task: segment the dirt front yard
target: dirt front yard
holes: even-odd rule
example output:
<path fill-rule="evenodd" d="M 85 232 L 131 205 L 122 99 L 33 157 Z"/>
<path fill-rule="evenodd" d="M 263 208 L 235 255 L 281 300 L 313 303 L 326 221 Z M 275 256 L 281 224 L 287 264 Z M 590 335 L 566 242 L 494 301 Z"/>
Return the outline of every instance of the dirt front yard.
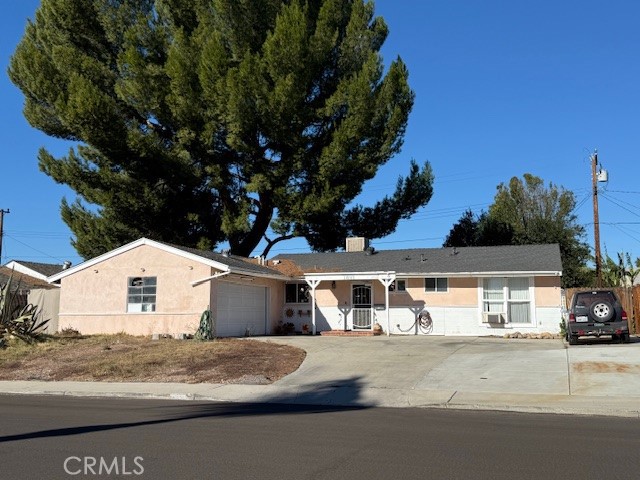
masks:
<path fill-rule="evenodd" d="M 67 338 L 54 336 L 41 343 L 30 345 L 12 342 L 6 349 L 0 351 L 0 380 L 20 380 L 142 382 L 225 383 L 269 384 L 296 370 L 305 358 L 306 353 L 299 348 L 268 342 L 245 339 L 223 339 L 210 342 L 165 339 L 152 341 L 148 338 L 120 334 Z"/>

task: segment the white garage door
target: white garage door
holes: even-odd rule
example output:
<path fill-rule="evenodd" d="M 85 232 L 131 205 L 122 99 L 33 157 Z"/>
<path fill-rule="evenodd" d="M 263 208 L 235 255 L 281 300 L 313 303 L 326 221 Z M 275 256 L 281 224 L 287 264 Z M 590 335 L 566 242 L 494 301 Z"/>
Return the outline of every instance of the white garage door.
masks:
<path fill-rule="evenodd" d="M 257 286 L 236 284 L 227 282 L 219 282 L 218 287 L 217 301 L 216 332 L 217 336 L 244 336 L 247 331 L 252 335 L 266 335 L 266 309 L 267 305 L 266 298 L 266 288 Z"/>

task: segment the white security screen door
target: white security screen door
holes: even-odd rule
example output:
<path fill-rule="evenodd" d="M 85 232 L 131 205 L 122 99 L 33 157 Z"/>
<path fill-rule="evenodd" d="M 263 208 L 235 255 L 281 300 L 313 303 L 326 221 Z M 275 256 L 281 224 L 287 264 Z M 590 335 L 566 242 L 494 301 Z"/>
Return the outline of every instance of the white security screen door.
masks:
<path fill-rule="evenodd" d="M 352 327 L 354 330 L 359 329 L 372 329 L 372 324 L 373 309 L 372 306 L 372 291 L 370 285 L 352 285 Z"/>

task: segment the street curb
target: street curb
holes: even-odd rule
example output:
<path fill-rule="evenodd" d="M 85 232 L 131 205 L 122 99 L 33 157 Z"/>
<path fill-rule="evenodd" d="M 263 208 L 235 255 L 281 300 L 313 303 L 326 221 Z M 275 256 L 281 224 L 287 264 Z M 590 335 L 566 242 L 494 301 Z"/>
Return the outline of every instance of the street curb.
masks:
<path fill-rule="evenodd" d="M 640 419 L 640 400 L 627 397 L 596 397 L 557 395 L 497 394 L 478 392 L 457 392 L 420 390 L 368 388 L 360 391 L 362 399 L 341 402 L 341 398 L 350 398 L 347 389 L 337 388 L 321 402 L 309 391 L 301 391 L 297 389 L 272 387 L 269 392 L 256 393 L 255 388 L 271 386 L 241 385 L 197 384 L 207 389 L 211 388 L 217 393 L 175 392 L 130 391 L 104 390 L 109 384 L 99 384 L 103 391 L 88 390 L 76 390 L 72 388 L 44 388 L 40 385 L 28 385 L 32 388 L 6 388 L 10 382 L 3 382 L 1 395 L 19 395 L 106 398 L 117 398 L 207 402 L 251 403 L 333 406 L 360 408 L 428 408 L 453 410 L 493 411 L 517 413 L 616 417 Z M 130 384 L 127 386 L 140 388 L 141 384 Z M 83 387 L 89 386 L 84 382 L 78 382 Z M 181 384 L 164 384 L 168 387 Z M 494 397 L 502 398 L 502 402 Z M 119 384 L 115 387 L 128 384 Z"/>

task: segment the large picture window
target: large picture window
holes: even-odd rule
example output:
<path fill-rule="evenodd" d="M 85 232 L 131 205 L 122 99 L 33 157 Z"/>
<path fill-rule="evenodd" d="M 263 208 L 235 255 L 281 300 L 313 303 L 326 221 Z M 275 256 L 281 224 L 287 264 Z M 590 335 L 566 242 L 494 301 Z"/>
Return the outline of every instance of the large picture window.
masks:
<path fill-rule="evenodd" d="M 128 277 L 128 291 L 127 312 L 135 313 L 136 312 L 155 312 L 156 306 L 156 299 L 157 277 Z"/>
<path fill-rule="evenodd" d="M 290 283 L 286 284 L 285 291 L 285 303 L 309 303 L 309 285 L 305 282 L 306 283 L 299 282 L 301 283 Z"/>

